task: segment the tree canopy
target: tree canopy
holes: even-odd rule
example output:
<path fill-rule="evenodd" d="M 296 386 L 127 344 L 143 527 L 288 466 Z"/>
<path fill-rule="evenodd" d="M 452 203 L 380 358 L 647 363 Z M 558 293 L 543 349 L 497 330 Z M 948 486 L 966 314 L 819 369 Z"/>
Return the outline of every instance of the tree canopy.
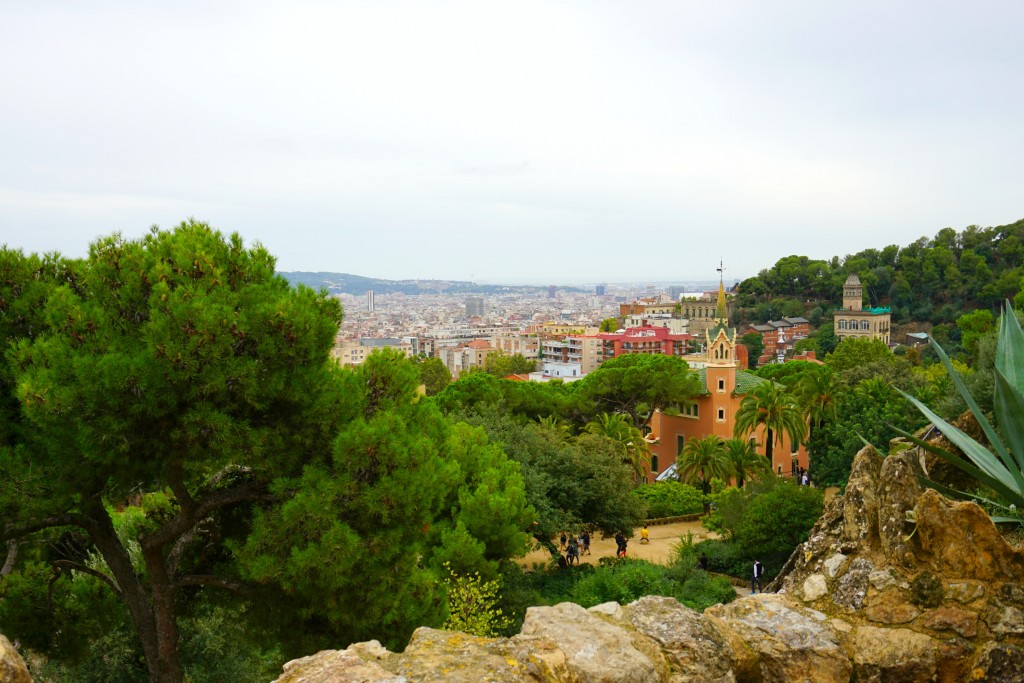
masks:
<path fill-rule="evenodd" d="M 459 568 L 492 572 L 495 560 L 523 551 L 533 514 L 527 506 L 519 469 L 478 430 L 450 425 L 430 402 L 416 400 L 417 371 L 408 361 L 389 354 L 375 355 L 358 371 L 341 370 L 329 356 L 342 314 L 336 298 L 289 284 L 274 272 L 274 259 L 266 250 L 192 221 L 132 241 L 115 235 L 98 240 L 81 261 L 0 251 L 0 327 L 6 352 L 0 373 L 4 427 L 0 435 L 0 540 L 22 540 L 9 549 L 0 619 L 22 624 L 51 586 L 75 578 L 120 601 L 125 611 L 109 613 L 130 623 L 152 681 L 182 681 L 179 628 L 198 598 L 217 590 L 236 605 L 275 606 L 278 621 L 307 624 L 295 632 L 320 632 L 335 642 L 372 633 L 400 639 L 421 623 L 441 623 L 437 563 L 457 559 Z M 38 628 L 25 635 L 28 646 L 63 657 L 59 628 Z M 128 526 L 119 508 L 149 506 Z M 27 543 L 31 538 L 67 538 L 58 554 L 50 544 Z M 50 598 L 82 599 L 64 589 L 50 589 Z M 68 614 L 71 602 L 50 615 Z"/>

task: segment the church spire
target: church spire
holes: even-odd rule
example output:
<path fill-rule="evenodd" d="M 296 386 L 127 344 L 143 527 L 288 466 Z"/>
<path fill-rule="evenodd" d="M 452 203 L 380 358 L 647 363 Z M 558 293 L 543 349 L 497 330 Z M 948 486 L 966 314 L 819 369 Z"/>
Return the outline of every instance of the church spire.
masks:
<path fill-rule="evenodd" d="M 720 261 L 720 267 L 717 269 L 720 274 L 720 284 L 716 308 L 716 320 L 723 323 L 727 323 L 727 317 L 728 317 L 724 285 L 724 266 L 722 261 Z"/>

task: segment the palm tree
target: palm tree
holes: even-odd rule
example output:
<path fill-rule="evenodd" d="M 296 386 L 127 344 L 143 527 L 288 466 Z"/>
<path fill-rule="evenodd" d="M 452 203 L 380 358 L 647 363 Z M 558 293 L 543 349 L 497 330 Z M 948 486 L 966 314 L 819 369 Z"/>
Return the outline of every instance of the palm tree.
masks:
<path fill-rule="evenodd" d="M 812 429 L 820 428 L 825 421 L 835 419 L 837 413 L 838 391 L 838 383 L 834 372 L 830 367 L 823 365 L 811 365 L 800 378 L 795 387 L 796 396 L 801 407 L 810 424 Z"/>
<path fill-rule="evenodd" d="M 568 424 L 554 415 L 537 418 L 541 426 L 558 436 L 559 440 L 566 441 L 571 435 L 571 430 Z"/>
<path fill-rule="evenodd" d="M 728 479 L 731 474 L 731 468 L 722 439 L 715 435 L 709 435 L 703 438 L 690 440 L 686 443 L 676 465 L 677 471 L 680 481 L 693 485 L 698 485 L 706 496 L 710 491 L 710 483 L 712 478 Z"/>
<path fill-rule="evenodd" d="M 634 426 L 625 416 L 615 413 L 603 413 L 585 426 L 588 433 L 604 436 L 618 443 L 621 449 L 623 461 L 631 467 L 637 482 L 645 482 L 650 464 L 650 453 L 649 446 L 640 429 Z"/>
<path fill-rule="evenodd" d="M 729 462 L 732 476 L 736 479 L 738 487 L 742 488 L 748 476 L 754 478 L 762 476 L 771 471 L 769 461 L 757 453 L 754 444 L 750 439 L 734 438 L 724 441 L 726 457 Z"/>
<path fill-rule="evenodd" d="M 734 436 L 745 438 L 763 424 L 766 430 L 766 456 L 769 463 L 773 463 L 773 446 L 777 443 L 781 446 L 783 433 L 788 435 L 792 443 L 798 443 L 805 439 L 807 432 L 807 422 L 796 400 L 784 386 L 768 381 L 757 385 L 742 400 L 736 414 Z"/>

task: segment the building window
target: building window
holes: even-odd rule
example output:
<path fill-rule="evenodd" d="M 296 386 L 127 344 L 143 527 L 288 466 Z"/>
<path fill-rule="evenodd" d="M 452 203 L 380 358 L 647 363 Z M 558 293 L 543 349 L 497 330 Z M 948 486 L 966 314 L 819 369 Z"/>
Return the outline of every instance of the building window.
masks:
<path fill-rule="evenodd" d="M 725 418 L 725 413 L 724 408 L 718 408 L 717 415 L 717 420 L 720 422 L 724 422 Z"/>
<path fill-rule="evenodd" d="M 861 322 L 861 329 L 866 331 L 871 329 L 870 328 L 870 322 L 866 320 L 865 320 Z"/>
<path fill-rule="evenodd" d="M 794 454 L 798 453 L 799 449 L 799 443 L 798 441 L 794 441 L 791 445 L 791 453 Z"/>
<path fill-rule="evenodd" d="M 718 379 L 718 392 L 723 393 L 725 390 L 725 381 L 723 378 L 719 378 L 721 379 Z"/>
<path fill-rule="evenodd" d="M 659 460 L 657 454 L 652 454 L 651 459 L 651 469 L 652 473 L 659 473 Z"/>
<path fill-rule="evenodd" d="M 698 403 L 694 402 L 685 402 L 683 405 L 683 409 L 682 411 L 684 416 L 695 418 L 699 417 Z"/>
<path fill-rule="evenodd" d="M 685 444 L 685 436 L 681 435 L 677 435 L 677 455 L 681 455 L 683 451 Z"/>
<path fill-rule="evenodd" d="M 838 322 L 838 329 L 843 330 L 847 329 L 847 321 L 844 319 L 840 319 Z"/>

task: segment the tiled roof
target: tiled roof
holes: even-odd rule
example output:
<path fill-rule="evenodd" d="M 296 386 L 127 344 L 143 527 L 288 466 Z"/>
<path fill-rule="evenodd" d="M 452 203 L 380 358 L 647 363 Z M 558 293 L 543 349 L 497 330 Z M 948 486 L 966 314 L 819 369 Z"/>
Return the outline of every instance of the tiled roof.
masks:
<path fill-rule="evenodd" d="M 736 388 L 733 394 L 743 395 L 749 393 L 755 386 L 764 382 L 768 381 L 749 372 L 740 370 L 736 372 Z M 706 368 L 700 368 L 695 370 L 700 378 L 702 389 L 701 395 L 709 395 L 710 393 L 707 388 Z"/>
<path fill-rule="evenodd" d="M 746 371 L 738 371 L 736 374 L 736 385 L 735 394 L 748 394 L 756 385 L 769 381 Z"/>

